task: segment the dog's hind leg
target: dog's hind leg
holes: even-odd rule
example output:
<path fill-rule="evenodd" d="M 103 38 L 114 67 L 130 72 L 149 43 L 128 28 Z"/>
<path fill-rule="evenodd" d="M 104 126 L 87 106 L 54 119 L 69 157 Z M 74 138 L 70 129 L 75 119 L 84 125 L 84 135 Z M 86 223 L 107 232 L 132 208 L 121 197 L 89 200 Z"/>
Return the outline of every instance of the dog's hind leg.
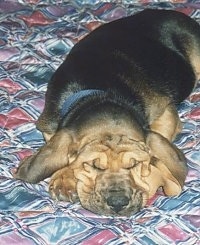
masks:
<path fill-rule="evenodd" d="M 189 57 L 192 67 L 193 67 L 197 82 L 200 78 L 200 40 L 199 38 L 199 43 L 195 43 L 193 47 L 189 49 Z"/>
<path fill-rule="evenodd" d="M 153 121 L 150 127 L 151 130 L 160 134 L 166 138 L 171 142 L 175 139 L 176 135 L 181 132 L 182 126 L 182 124 L 178 115 L 178 113 L 176 109 L 173 105 L 169 104 L 165 109 L 163 113 L 163 114 Z"/>

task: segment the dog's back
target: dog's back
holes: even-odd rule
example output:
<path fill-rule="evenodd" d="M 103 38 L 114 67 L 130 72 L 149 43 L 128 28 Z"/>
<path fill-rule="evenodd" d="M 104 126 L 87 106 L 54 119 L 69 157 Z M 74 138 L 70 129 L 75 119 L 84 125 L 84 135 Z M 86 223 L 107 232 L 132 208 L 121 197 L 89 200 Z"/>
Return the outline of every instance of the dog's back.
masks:
<path fill-rule="evenodd" d="M 56 80 L 56 86 L 63 86 L 63 77 L 67 82 L 78 81 L 80 88 L 95 89 L 108 89 L 117 90 L 127 96 L 132 86 L 132 91 L 141 86 L 144 82 L 159 93 L 167 96 L 172 95 L 175 102 L 181 101 L 187 97 L 194 86 L 195 80 L 199 77 L 198 70 L 200 70 L 200 50 L 199 46 L 200 40 L 200 28 L 198 24 L 190 18 L 181 13 L 165 10 L 147 10 L 132 16 L 118 20 L 102 26 L 98 28 L 78 43 L 72 50 L 66 60 L 54 76 Z"/>

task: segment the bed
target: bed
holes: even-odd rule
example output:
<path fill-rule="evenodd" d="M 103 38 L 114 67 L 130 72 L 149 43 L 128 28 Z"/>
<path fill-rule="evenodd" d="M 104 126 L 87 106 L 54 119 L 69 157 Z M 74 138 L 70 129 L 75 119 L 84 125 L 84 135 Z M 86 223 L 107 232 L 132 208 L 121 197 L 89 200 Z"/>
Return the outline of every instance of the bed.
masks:
<path fill-rule="evenodd" d="M 148 203 L 147 207 L 129 218 L 123 217 L 109 217 L 96 215 L 82 208 L 79 203 L 73 204 L 62 202 L 56 202 L 51 199 L 48 192 L 48 179 L 34 185 L 13 179 L 12 174 L 12 169 L 18 166 L 20 159 L 33 153 L 44 143 L 42 135 L 35 127 L 35 123 L 44 106 L 44 97 L 48 81 L 55 70 L 59 66 L 75 43 L 101 24 L 133 14 L 146 8 L 173 9 L 183 12 L 200 22 L 200 1 L 194 0 L 178 0 L 170 1 L 148 0 L 132 1 L 128 0 L 114 1 L 82 0 L 65 1 L 29 0 L 0 0 L 0 7 L 0 245 L 51 245 L 55 244 L 64 245 L 129 245 L 165 245 L 169 244 L 200 245 L 200 134 L 200 84 L 199 82 L 190 97 L 179 106 L 179 112 L 183 125 L 183 131 L 177 138 L 175 142 L 178 147 L 183 150 L 187 158 L 189 170 L 184 189 L 180 196 L 171 198 L 165 197 L 160 190 Z"/>

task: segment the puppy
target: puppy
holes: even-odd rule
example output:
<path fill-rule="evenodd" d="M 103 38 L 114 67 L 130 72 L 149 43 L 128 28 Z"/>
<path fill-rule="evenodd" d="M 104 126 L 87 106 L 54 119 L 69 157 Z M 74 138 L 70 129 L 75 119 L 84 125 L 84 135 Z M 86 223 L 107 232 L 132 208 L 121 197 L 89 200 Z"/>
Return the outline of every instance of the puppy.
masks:
<path fill-rule="evenodd" d="M 186 160 L 183 154 L 172 142 L 181 130 L 181 124 L 177 111 L 176 106 L 190 94 L 200 76 L 200 27 L 196 22 L 182 13 L 166 10 L 146 10 L 132 16 L 117 20 L 99 27 L 74 46 L 66 59 L 57 70 L 48 85 L 44 110 L 37 123 L 38 129 L 42 131 L 46 140 L 46 144 L 40 148 L 38 152 L 24 160 L 20 165 L 14 177 L 28 182 L 36 183 L 52 175 L 49 190 L 52 197 L 59 200 L 76 202 L 80 201 L 83 207 L 96 213 L 107 215 L 122 215 L 129 216 L 140 210 L 155 193 L 159 187 L 163 188 L 165 194 L 170 196 L 180 194 L 187 174 Z"/>

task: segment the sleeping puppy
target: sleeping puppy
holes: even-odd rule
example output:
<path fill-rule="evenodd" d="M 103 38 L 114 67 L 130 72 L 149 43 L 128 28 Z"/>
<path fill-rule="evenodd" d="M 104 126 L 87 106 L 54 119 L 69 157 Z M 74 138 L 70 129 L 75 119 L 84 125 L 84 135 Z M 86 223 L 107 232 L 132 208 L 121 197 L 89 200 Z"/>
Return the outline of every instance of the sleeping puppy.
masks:
<path fill-rule="evenodd" d="M 145 10 L 135 15 L 114 21 L 99 27 L 74 46 L 68 56 L 55 73 L 48 85 L 44 110 L 37 123 L 38 129 L 42 131 L 46 140 L 46 144 L 40 148 L 38 152 L 22 161 L 14 177 L 28 182 L 36 183 L 51 176 L 49 190 L 52 197 L 58 200 L 70 201 L 75 202 L 80 201 L 83 207 L 96 213 L 107 215 L 124 215 L 129 216 L 141 209 L 146 203 L 149 198 L 153 196 L 159 187 L 163 188 L 165 194 L 170 196 L 180 194 L 187 174 L 186 160 L 183 154 L 172 142 L 181 129 L 181 124 L 177 111 L 176 106 L 190 94 L 200 76 L 200 27 L 196 22 L 183 14 L 174 11 L 160 10 Z"/>

